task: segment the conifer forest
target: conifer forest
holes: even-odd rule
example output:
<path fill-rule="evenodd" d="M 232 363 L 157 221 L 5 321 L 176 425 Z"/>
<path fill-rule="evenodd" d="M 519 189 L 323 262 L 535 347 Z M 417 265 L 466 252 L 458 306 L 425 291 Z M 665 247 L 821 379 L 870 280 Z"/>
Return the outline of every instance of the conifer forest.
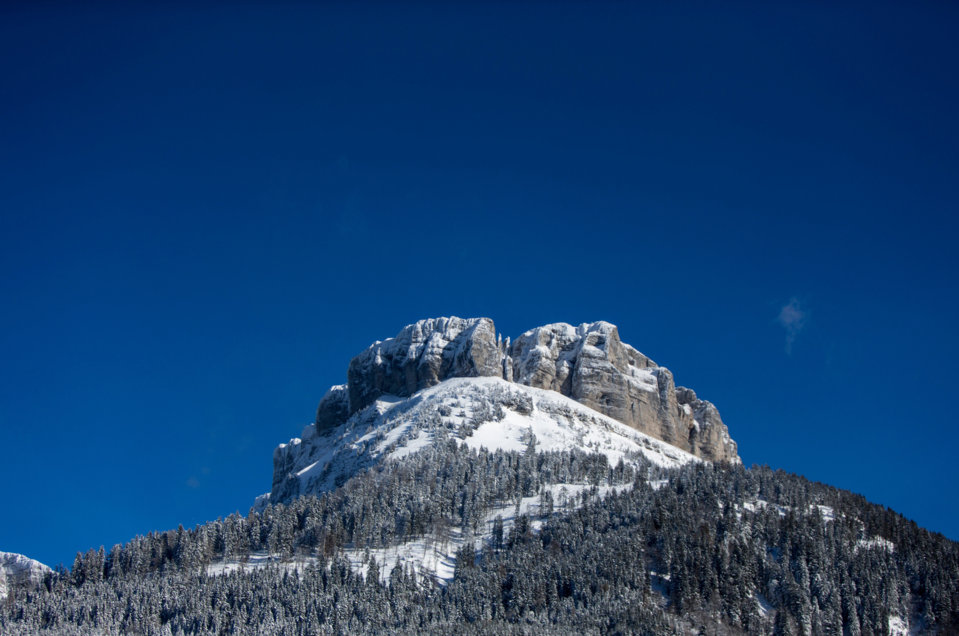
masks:
<path fill-rule="evenodd" d="M 768 467 L 701 463 L 666 469 L 641 461 L 610 466 L 605 454 L 577 451 L 528 452 L 471 450 L 451 440 L 400 460 L 390 460 L 358 474 L 335 490 L 196 526 L 138 536 L 125 544 L 78 554 L 71 567 L 58 567 L 36 587 L 13 589 L 0 608 L 0 634 L 122 634 L 175 635 L 270 634 L 559 634 L 884 636 L 892 633 L 898 616 L 907 616 L 913 633 L 959 634 L 959 545 L 859 496 Z M 452 578 L 445 580 L 389 557 L 389 548 L 413 541 L 440 544 L 460 536 Z M 521 500 L 537 496 L 535 513 L 520 512 Z M 578 484 L 582 487 L 556 496 L 553 484 Z M 517 513 L 504 525 L 502 510 Z M 236 568 L 215 570 L 221 563 L 237 563 Z"/>

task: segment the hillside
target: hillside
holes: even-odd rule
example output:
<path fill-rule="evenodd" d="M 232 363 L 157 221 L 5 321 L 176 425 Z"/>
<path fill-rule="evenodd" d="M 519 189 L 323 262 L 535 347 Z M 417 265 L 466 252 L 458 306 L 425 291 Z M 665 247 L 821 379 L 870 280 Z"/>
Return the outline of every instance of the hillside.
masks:
<path fill-rule="evenodd" d="M 91 551 L 77 559 L 71 571 L 57 573 L 34 593 L 13 595 L 0 615 L 0 633 L 263 634 L 474 634 L 740 634 L 954 634 L 959 623 L 959 546 L 861 497 L 766 468 L 692 462 L 672 469 L 644 463 L 639 472 L 609 467 L 604 454 L 483 452 L 453 441 L 363 471 L 333 491 L 200 526 L 139 537 L 104 554 Z M 448 573 L 410 563 L 402 548 L 417 543 L 436 555 L 460 540 Z M 555 481 L 582 484 L 563 499 L 552 496 Z M 504 508 L 520 509 L 509 528 L 499 518 Z"/>

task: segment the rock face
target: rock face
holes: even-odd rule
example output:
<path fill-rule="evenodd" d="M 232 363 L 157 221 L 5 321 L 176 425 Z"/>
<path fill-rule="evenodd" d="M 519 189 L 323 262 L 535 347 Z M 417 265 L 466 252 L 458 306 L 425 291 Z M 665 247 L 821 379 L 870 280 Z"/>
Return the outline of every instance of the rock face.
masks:
<path fill-rule="evenodd" d="M 503 377 L 503 347 L 497 342 L 493 320 L 482 318 L 465 320 L 453 317 L 422 320 L 405 328 L 394 338 L 374 344 L 350 362 L 347 374 L 350 412 L 354 413 L 373 403 L 380 395 L 387 394 L 404 397 L 453 377 Z"/>
<path fill-rule="evenodd" d="M 617 327 L 602 321 L 576 327 L 563 323 L 551 324 L 523 333 L 510 348 L 514 382 L 556 391 L 638 430 L 695 455 L 710 460 L 738 461 L 737 449 L 713 404 L 696 399 L 694 391 L 676 387 L 671 372 L 620 340 Z"/>
<path fill-rule="evenodd" d="M 348 385 L 338 385 L 332 387 L 320 401 L 317 410 L 315 422 L 316 430 L 320 432 L 331 429 L 346 421 L 351 415 Z"/>
<path fill-rule="evenodd" d="M 453 317 L 422 320 L 403 329 L 395 338 L 375 343 L 351 361 L 347 374 L 348 384 L 332 387 L 318 405 L 315 429 L 317 436 L 326 433 L 385 395 L 406 397 L 453 377 L 497 377 L 528 386 L 555 391 L 649 435 L 702 458 L 715 461 L 739 461 L 736 445 L 713 404 L 698 399 L 694 391 L 675 386 L 672 373 L 621 340 L 616 326 L 603 321 L 574 326 L 564 323 L 551 324 L 525 332 L 511 344 L 496 335 L 494 323 L 489 318 L 463 319 Z M 275 474 L 282 473 L 286 466 L 275 466 Z"/>
<path fill-rule="evenodd" d="M 15 553 L 0 552 L 0 600 L 5 599 L 10 590 L 19 587 L 31 589 L 40 583 L 44 577 L 52 569 L 37 561 Z"/>
<path fill-rule="evenodd" d="M 676 392 L 677 402 L 686 416 L 693 415 L 693 427 L 690 431 L 690 453 L 711 460 L 731 459 L 729 452 L 738 460 L 736 453 L 736 444 L 729 438 L 728 429 L 722 422 L 718 411 L 712 403 L 698 399 L 694 391 L 683 387 L 677 387 Z M 719 452 L 726 449 L 726 456 Z"/>

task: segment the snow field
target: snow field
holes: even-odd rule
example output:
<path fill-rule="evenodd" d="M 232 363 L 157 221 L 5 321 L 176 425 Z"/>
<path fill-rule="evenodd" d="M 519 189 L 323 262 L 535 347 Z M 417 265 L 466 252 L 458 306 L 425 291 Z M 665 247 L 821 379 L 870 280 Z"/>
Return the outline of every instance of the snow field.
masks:
<path fill-rule="evenodd" d="M 525 452 L 535 435 L 537 451 L 577 450 L 604 453 L 613 467 L 622 459 L 629 464 L 632 456 L 641 456 L 657 466 L 674 467 L 701 460 L 681 450 L 642 433 L 558 393 L 511 383 L 498 378 L 453 378 L 405 399 L 385 396 L 326 435 L 318 435 L 313 424 L 305 427 L 301 437 L 279 446 L 274 454 L 275 461 L 288 461 L 291 469 L 278 492 L 258 498 L 254 508 L 261 510 L 268 503 L 282 502 L 303 494 L 318 494 L 335 488 L 360 471 L 386 459 L 400 459 L 449 439 L 463 440 L 469 448 Z"/>

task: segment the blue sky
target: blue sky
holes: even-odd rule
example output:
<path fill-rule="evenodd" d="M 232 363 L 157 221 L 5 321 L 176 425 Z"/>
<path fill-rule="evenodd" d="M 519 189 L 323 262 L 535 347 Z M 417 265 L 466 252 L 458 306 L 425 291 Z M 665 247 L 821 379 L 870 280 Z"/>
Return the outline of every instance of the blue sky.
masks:
<path fill-rule="evenodd" d="M 957 217 L 959 206 L 959 10 L 954 3 L 642 3 L 190 4 L 102 5 L 97 9 L 35 3 L 0 7 L 0 474 L 6 499 L 0 518 L 0 547 L 55 565 L 80 551 L 241 511 L 270 488 L 272 448 L 298 434 L 328 386 L 344 382 L 349 358 L 419 318 L 490 316 L 509 337 L 544 323 L 606 320 L 619 325 L 621 336 L 717 405 L 747 464 L 764 463 L 863 494 L 934 530 L 959 540 L 957 430 L 951 406 L 957 383 Z"/>

